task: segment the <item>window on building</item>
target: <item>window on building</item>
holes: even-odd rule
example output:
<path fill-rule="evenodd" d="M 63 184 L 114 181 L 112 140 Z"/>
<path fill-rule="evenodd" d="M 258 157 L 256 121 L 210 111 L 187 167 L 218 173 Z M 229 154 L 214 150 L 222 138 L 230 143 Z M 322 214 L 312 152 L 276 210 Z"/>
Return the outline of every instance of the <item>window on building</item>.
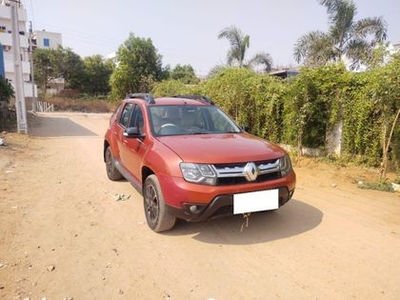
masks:
<path fill-rule="evenodd" d="M 50 47 L 50 39 L 46 38 L 44 38 L 43 41 L 43 45 L 46 47 Z"/>

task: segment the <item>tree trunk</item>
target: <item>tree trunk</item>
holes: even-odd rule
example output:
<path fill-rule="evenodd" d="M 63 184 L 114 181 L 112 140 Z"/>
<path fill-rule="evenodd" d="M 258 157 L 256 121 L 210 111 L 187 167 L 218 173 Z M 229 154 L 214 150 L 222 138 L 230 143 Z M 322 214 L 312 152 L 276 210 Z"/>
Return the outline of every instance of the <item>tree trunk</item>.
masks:
<path fill-rule="evenodd" d="M 382 147 L 383 155 L 381 164 L 380 177 L 382 179 L 384 179 L 386 176 L 387 163 L 386 138 L 387 127 L 385 122 L 383 122 L 382 127 Z"/>
<path fill-rule="evenodd" d="M 300 128 L 298 133 L 297 140 L 298 157 L 301 157 L 302 155 L 302 140 L 303 132 L 303 128 Z"/>
<path fill-rule="evenodd" d="M 386 143 L 386 135 L 387 127 L 385 122 L 383 123 L 382 136 L 383 142 L 382 140 L 383 152 L 383 156 L 381 166 L 380 179 L 385 179 L 386 177 L 387 169 L 388 153 L 393 133 L 398 119 L 400 114 L 400 110 L 399 108 L 394 119 L 389 136 Z"/>

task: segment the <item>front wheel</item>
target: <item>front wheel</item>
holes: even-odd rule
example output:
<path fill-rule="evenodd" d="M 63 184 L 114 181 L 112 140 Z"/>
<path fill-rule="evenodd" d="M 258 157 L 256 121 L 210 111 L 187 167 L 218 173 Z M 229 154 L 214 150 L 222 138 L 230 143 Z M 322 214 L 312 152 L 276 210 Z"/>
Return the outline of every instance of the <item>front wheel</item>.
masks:
<path fill-rule="evenodd" d="M 147 177 L 145 181 L 144 188 L 143 199 L 144 197 L 144 208 L 147 222 L 149 226 L 153 231 L 158 232 L 166 231 L 171 229 L 174 225 L 176 221 L 176 217 L 168 213 L 167 209 L 160 186 L 159 182 L 156 176 L 154 174 Z"/>

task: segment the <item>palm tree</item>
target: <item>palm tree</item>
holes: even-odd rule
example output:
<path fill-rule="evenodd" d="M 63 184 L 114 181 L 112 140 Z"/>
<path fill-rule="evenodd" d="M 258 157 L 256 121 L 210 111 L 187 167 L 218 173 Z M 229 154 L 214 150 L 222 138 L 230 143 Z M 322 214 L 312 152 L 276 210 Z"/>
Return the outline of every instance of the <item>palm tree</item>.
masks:
<path fill-rule="evenodd" d="M 331 61 L 338 61 L 346 58 L 351 61 L 351 68 L 355 69 L 363 62 L 367 60 L 371 53 L 371 51 L 376 44 L 387 39 L 387 23 L 380 17 L 366 18 L 356 21 L 354 19 L 357 13 L 356 6 L 352 0 L 319 0 L 320 4 L 326 7 L 329 19 L 329 28 L 328 32 L 314 31 L 303 36 L 297 41 L 294 51 L 294 56 L 297 62 L 303 61 L 306 66 L 317 66 L 324 65 Z M 368 40 L 371 35 L 373 38 Z"/>
<path fill-rule="evenodd" d="M 223 29 L 218 36 L 219 39 L 226 38 L 231 43 L 231 47 L 227 55 L 227 64 L 230 66 L 238 65 L 236 66 L 242 67 L 251 68 L 257 65 L 263 65 L 265 71 L 271 70 L 272 64 L 272 60 L 271 56 L 267 53 L 259 53 L 257 54 L 249 60 L 245 62 L 245 57 L 246 51 L 249 47 L 250 43 L 250 35 L 244 35 L 242 31 L 234 26 Z"/>

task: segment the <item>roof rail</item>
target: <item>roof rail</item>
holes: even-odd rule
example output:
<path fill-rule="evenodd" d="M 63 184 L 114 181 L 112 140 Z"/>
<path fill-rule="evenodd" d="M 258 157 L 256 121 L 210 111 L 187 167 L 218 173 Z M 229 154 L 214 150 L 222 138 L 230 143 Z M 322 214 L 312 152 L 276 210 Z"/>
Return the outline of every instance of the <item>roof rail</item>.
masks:
<path fill-rule="evenodd" d="M 129 98 L 131 99 L 136 98 L 145 100 L 148 104 L 155 104 L 155 101 L 153 97 L 150 93 L 130 93 L 132 94 L 127 94 L 126 98 L 128 99 Z"/>
<path fill-rule="evenodd" d="M 183 98 L 195 100 L 199 100 L 205 102 L 206 102 L 212 105 L 215 105 L 214 101 L 211 99 L 203 95 L 197 94 L 193 94 L 191 95 L 175 95 L 171 97 L 176 98 Z"/>

